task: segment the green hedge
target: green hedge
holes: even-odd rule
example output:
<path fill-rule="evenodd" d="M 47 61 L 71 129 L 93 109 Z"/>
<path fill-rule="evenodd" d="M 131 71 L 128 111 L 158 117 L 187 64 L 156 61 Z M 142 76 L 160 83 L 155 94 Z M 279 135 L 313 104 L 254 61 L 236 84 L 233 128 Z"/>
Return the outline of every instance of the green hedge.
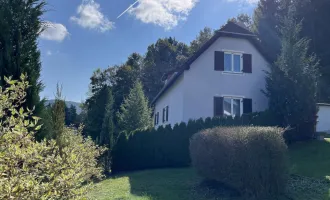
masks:
<path fill-rule="evenodd" d="M 189 140 L 193 134 L 205 129 L 221 126 L 244 126 L 248 125 L 269 126 L 276 126 L 277 124 L 268 112 L 264 112 L 260 113 L 255 113 L 237 118 L 211 118 L 189 121 L 188 124 L 183 123 L 175 125 L 172 130 L 171 126 L 164 127 L 166 128 L 161 127 L 156 130 L 155 129 L 142 131 L 136 131 L 127 136 L 125 134 L 121 134 L 112 153 L 112 172 L 149 169 L 154 168 L 177 167 L 185 167 L 190 165 L 189 144 Z"/>
<path fill-rule="evenodd" d="M 204 130 L 194 135 L 190 141 L 190 152 L 192 164 L 199 174 L 207 179 L 218 181 L 238 191 L 247 199 L 275 199 L 284 192 L 288 176 L 288 162 L 286 154 L 287 148 L 283 136 L 284 129 L 273 127 L 220 127 Z"/>

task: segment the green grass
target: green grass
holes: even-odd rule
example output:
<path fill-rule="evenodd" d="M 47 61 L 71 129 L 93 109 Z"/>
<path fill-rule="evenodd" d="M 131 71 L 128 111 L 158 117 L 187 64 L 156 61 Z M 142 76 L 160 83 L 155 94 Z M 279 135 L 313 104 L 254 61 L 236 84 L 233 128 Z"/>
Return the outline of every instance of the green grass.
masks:
<path fill-rule="evenodd" d="M 322 179 L 326 179 L 327 176 L 330 176 L 330 139 L 326 137 L 325 141 L 317 141 L 303 142 L 295 144 L 290 146 L 289 151 L 291 160 L 292 170 L 291 168 L 293 174 L 297 174 L 310 177 Z"/>
<path fill-rule="evenodd" d="M 181 169 L 170 169 L 150 170 L 123 174 L 103 181 L 95 185 L 95 188 L 89 194 L 89 199 L 102 200 L 157 200 L 186 200 L 243 200 L 234 192 L 224 188 L 223 186 L 216 186 L 213 184 L 206 184 L 203 178 L 199 177 L 192 168 L 185 168 Z M 289 149 L 289 154 L 291 162 L 291 173 L 294 174 L 290 178 L 286 195 L 280 200 L 324 200 L 329 199 L 329 191 L 330 185 L 327 176 L 330 176 L 330 138 L 325 141 L 314 141 L 294 144 Z"/>

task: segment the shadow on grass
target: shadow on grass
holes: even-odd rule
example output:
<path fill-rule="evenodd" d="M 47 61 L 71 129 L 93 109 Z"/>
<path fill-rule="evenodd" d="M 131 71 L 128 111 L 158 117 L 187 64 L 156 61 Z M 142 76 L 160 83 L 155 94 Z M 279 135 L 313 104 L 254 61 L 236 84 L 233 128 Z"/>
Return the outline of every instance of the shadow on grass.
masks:
<path fill-rule="evenodd" d="M 178 200 L 180 199 L 197 200 L 201 199 L 206 200 L 242 200 L 235 191 L 230 190 L 222 185 L 215 182 L 205 181 L 195 173 L 194 169 L 188 168 L 182 169 L 174 169 L 148 170 L 139 172 L 129 173 L 118 177 L 127 177 L 128 192 L 139 199 L 148 200 L 152 199 L 163 200 Z M 330 185 L 327 176 L 330 176 L 330 138 L 324 141 L 311 141 L 294 144 L 289 147 L 289 154 L 291 162 L 291 174 L 296 174 L 290 177 L 287 194 L 291 200 L 322 200 L 329 199 L 329 193 Z M 283 198 L 287 200 L 288 198 Z"/>
<path fill-rule="evenodd" d="M 168 169 L 164 170 L 154 170 L 131 174 L 129 178 L 131 189 L 131 194 L 139 196 L 146 196 L 150 199 L 165 200 L 179 200 L 183 199 L 192 200 L 198 200 L 202 199 L 209 200 L 241 200 L 238 193 L 214 181 L 205 181 L 196 174 L 193 169 L 173 169 L 169 170 Z"/>

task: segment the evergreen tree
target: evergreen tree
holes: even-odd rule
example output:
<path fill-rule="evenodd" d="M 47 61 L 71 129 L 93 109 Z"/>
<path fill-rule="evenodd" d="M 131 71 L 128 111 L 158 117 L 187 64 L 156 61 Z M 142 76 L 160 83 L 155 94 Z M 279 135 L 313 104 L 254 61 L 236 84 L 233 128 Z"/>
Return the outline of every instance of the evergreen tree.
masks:
<path fill-rule="evenodd" d="M 285 10 L 281 5 L 283 1 L 288 1 L 286 0 L 260 0 L 257 7 L 254 12 L 252 30 L 259 35 L 259 38 L 264 49 L 272 60 L 275 61 L 280 51 L 281 47 L 281 41 L 280 28 L 282 25 L 281 23 L 283 19 L 282 17 L 286 15 Z"/>
<path fill-rule="evenodd" d="M 132 131 L 139 129 L 144 129 L 148 128 L 152 126 L 151 111 L 151 110 L 148 106 L 148 101 L 145 96 L 143 92 L 143 87 L 141 82 L 137 81 L 132 89 L 131 89 L 129 94 L 127 98 L 126 98 L 121 106 L 120 110 L 117 114 L 119 126 L 121 130 L 127 132 L 125 133 L 129 133 Z"/>
<path fill-rule="evenodd" d="M 104 118 L 103 119 L 101 132 L 100 134 L 99 145 L 104 146 L 106 146 L 108 149 L 101 159 L 103 163 L 104 167 L 106 173 L 111 171 L 111 160 L 112 151 L 114 146 L 116 135 L 115 137 L 114 114 L 113 107 L 114 101 L 111 89 L 108 87 L 106 91 L 106 102 Z"/>
<path fill-rule="evenodd" d="M 330 19 L 330 0 L 319 0 L 315 1 L 307 0 L 303 0 L 297 1 L 298 6 L 297 11 L 298 20 L 302 20 L 303 24 L 302 35 L 311 39 L 310 52 L 314 52 L 320 60 L 319 70 L 321 74 L 318 97 L 319 102 L 326 102 L 330 103 L 330 53 L 328 45 L 330 42 L 330 24 L 327 19 Z"/>
<path fill-rule="evenodd" d="M 54 132 L 53 128 L 54 126 L 52 118 L 53 117 L 52 106 L 50 105 L 46 105 L 44 109 L 42 111 L 40 115 L 40 116 L 42 123 L 41 122 L 42 126 L 41 129 L 36 134 L 36 139 L 39 141 L 46 139 L 48 140 L 53 139 L 54 135 L 55 135 Z"/>
<path fill-rule="evenodd" d="M 27 75 L 30 86 L 27 90 L 27 94 L 26 101 L 23 106 L 31 109 L 35 107 L 36 108 L 35 113 L 40 116 L 43 107 L 43 103 L 40 100 L 39 94 L 43 88 L 41 81 L 39 81 L 41 68 L 40 55 L 38 48 L 38 38 L 43 26 L 40 18 L 44 12 L 44 8 L 45 2 L 42 0 L 1 0 L 0 3 L 0 76 L 0 86 L 5 84 L 4 77 L 13 77 L 13 79 L 18 79 L 22 73 Z"/>
<path fill-rule="evenodd" d="M 56 139 L 60 138 L 60 136 L 63 132 L 65 124 L 65 102 L 62 96 L 62 86 L 60 87 L 58 83 L 57 86 L 57 90 L 54 104 L 52 108 L 52 112 L 53 128 L 54 136 L 53 134 L 52 138 Z"/>
<path fill-rule="evenodd" d="M 100 135 L 102 130 L 102 126 L 104 118 L 106 111 L 105 109 L 107 104 L 108 98 L 108 92 L 109 86 L 103 86 L 103 88 L 97 92 L 85 102 L 85 107 L 87 114 L 85 121 L 85 128 L 84 132 L 89 136 L 91 136 L 94 141 L 100 142 Z"/>
<path fill-rule="evenodd" d="M 113 107 L 114 101 L 111 89 L 110 88 L 106 88 L 105 94 L 106 98 L 105 112 L 102 124 L 102 128 L 101 130 L 99 144 L 102 145 L 107 145 L 107 147 L 111 150 L 114 144 L 114 129 L 115 131 L 113 119 L 114 119 L 114 114 Z"/>
<path fill-rule="evenodd" d="M 197 36 L 195 40 L 193 40 L 190 44 L 190 50 L 191 54 L 192 54 L 198 51 L 214 34 L 214 31 L 210 28 L 209 27 L 205 27 L 204 29 L 200 31 L 198 36 Z"/>
<path fill-rule="evenodd" d="M 68 126 L 71 124 L 70 113 L 70 111 L 66 104 L 65 105 L 65 125 Z"/>
<path fill-rule="evenodd" d="M 295 15 L 295 10 L 294 6 L 291 6 L 286 18 L 285 16 L 283 27 L 281 28 L 282 42 L 281 52 L 277 60 L 274 65 L 272 65 L 266 79 L 267 85 L 265 92 L 269 99 L 270 109 L 281 123 L 281 126 L 290 126 L 292 129 L 291 133 L 287 139 L 292 140 L 296 140 L 309 139 L 313 137 L 314 129 L 316 122 L 317 106 L 316 108 L 317 98 L 317 84 L 319 75 L 317 70 L 318 66 L 318 62 L 315 56 L 308 54 L 309 40 L 305 38 L 300 38 L 300 34 L 302 26 L 301 23 L 297 23 L 294 17 Z"/>
<path fill-rule="evenodd" d="M 73 105 L 72 105 L 68 108 L 66 104 L 65 107 L 65 125 L 68 126 L 72 125 L 76 125 L 76 126 L 80 124 L 76 124 L 77 120 L 77 111 L 75 106 Z"/>

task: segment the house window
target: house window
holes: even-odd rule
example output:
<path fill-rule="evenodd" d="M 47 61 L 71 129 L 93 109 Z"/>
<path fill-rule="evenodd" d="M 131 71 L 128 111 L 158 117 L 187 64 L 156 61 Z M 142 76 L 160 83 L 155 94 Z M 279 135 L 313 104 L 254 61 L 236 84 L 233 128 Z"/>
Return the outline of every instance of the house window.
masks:
<path fill-rule="evenodd" d="M 168 122 L 169 116 L 169 106 L 165 106 L 167 107 L 163 108 L 163 123 Z"/>
<path fill-rule="evenodd" d="M 243 99 L 241 98 L 228 97 L 224 97 L 223 100 L 223 107 L 224 115 L 226 116 L 230 116 L 234 117 L 237 116 L 241 116 L 243 112 Z"/>
<path fill-rule="evenodd" d="M 154 121 L 155 126 L 159 124 L 159 113 L 158 111 L 155 115 L 155 123 Z"/>
<path fill-rule="evenodd" d="M 224 71 L 226 72 L 241 73 L 242 71 L 243 55 L 240 53 L 235 53 L 225 52 L 224 55 Z"/>

